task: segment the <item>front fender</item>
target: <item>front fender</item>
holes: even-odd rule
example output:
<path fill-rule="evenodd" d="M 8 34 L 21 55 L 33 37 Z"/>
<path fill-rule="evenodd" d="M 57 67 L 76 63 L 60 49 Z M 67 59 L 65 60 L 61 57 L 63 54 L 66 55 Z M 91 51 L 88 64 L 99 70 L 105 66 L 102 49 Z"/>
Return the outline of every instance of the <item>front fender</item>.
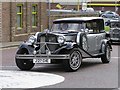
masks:
<path fill-rule="evenodd" d="M 19 47 L 17 51 L 18 53 L 19 50 L 26 49 L 30 55 L 31 54 L 32 54 L 34 50 L 34 47 L 25 43 L 22 43 Z"/>

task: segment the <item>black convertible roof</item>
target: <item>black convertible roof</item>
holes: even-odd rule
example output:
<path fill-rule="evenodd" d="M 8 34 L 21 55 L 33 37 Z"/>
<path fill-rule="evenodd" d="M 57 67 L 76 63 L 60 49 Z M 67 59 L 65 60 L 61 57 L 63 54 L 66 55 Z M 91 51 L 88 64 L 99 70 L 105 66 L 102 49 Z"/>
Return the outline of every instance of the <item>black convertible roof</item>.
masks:
<path fill-rule="evenodd" d="M 70 22 L 68 21 L 72 22 L 70 21 L 76 22 L 85 21 L 98 20 L 103 20 L 103 18 L 101 17 L 69 17 L 71 18 L 66 18 L 58 19 L 54 20 L 53 23 L 60 22 Z"/>

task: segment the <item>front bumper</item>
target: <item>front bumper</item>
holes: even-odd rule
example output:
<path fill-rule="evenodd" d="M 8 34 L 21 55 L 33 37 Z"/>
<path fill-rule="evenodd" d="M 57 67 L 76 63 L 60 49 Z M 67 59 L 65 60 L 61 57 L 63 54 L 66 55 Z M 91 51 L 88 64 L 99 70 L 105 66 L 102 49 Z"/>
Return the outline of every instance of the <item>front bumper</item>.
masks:
<path fill-rule="evenodd" d="M 25 59 L 23 60 L 27 59 L 25 60 L 34 59 L 70 59 L 70 55 L 68 54 L 58 55 L 54 54 L 50 55 L 45 54 L 33 55 L 26 55 L 16 54 L 16 57 L 14 58 L 19 59 Z"/>

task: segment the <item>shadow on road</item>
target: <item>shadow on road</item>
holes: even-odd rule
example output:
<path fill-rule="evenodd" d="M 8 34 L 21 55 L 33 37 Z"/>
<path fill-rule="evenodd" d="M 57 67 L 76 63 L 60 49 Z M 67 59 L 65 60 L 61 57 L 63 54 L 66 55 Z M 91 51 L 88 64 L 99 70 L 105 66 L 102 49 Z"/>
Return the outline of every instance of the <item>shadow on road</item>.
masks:
<path fill-rule="evenodd" d="M 64 67 L 62 64 L 56 64 L 52 65 L 41 65 L 43 66 L 39 65 L 38 65 L 31 70 L 34 72 L 65 72 Z M 86 62 L 82 62 L 82 64 L 79 70 L 88 69 L 91 67 L 92 69 L 94 67 L 95 69 L 95 66 L 102 65 L 102 62 L 97 61 L 99 62 L 94 61 L 96 62 L 92 61 L 93 62 L 86 61 L 84 61 Z"/>
<path fill-rule="evenodd" d="M 90 61 L 85 61 L 84 63 L 83 61 L 80 69 L 84 69 L 97 66 L 100 65 L 102 65 L 102 62 L 98 61 L 97 63 L 97 61 L 93 62 L 95 61 L 88 62 Z"/>

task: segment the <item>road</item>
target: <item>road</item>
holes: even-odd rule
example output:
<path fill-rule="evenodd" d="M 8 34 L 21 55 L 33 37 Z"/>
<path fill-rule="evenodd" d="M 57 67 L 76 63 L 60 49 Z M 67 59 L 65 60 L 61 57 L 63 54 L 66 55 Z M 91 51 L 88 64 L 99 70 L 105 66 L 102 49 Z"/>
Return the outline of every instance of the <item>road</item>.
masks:
<path fill-rule="evenodd" d="M 41 87 L 44 88 L 118 88 L 118 55 L 118 51 L 120 47 L 119 45 L 114 45 L 112 46 L 113 48 L 111 62 L 108 64 L 102 64 L 101 60 L 99 58 L 95 59 L 97 58 L 88 59 L 84 59 L 81 68 L 76 72 L 65 72 L 63 66 L 61 65 L 57 65 L 39 64 L 35 65 L 35 66 L 30 72 L 46 73 L 55 74 L 59 75 L 65 78 L 66 79 L 62 82 L 54 85 L 46 86 Z M 1 50 L 0 51 L 2 51 L 2 66 L 0 66 L 2 69 L 3 70 L 7 70 L 20 71 L 16 66 L 14 58 L 15 54 L 15 53 L 17 49 L 18 48 L 14 47 L 12 48 L 8 48 Z"/>

